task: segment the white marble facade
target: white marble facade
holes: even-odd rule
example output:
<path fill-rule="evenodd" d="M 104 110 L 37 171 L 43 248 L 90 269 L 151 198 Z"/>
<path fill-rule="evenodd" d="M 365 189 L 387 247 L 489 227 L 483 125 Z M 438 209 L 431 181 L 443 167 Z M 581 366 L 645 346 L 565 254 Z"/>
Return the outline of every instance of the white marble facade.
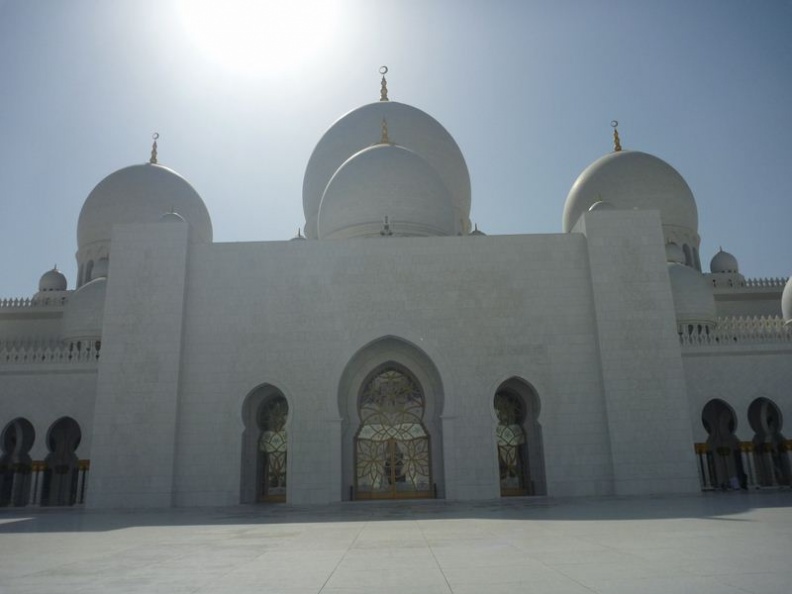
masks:
<path fill-rule="evenodd" d="M 210 216 L 196 191 L 176 173 L 154 162 L 116 171 L 94 188 L 80 214 L 77 288 L 71 291 L 59 271 L 48 271 L 32 299 L 0 301 L 0 504 L 111 507 L 201 506 L 259 502 L 322 503 L 349 499 L 431 497 L 470 500 L 512 495 L 588 496 L 694 492 L 700 489 L 790 485 L 789 442 L 784 438 L 783 413 L 792 410 L 792 333 L 782 317 L 783 280 L 745 280 L 730 253 L 716 254 L 710 273 L 701 274 L 697 213 L 691 189 L 670 165 L 646 153 L 614 151 L 581 173 L 564 206 L 564 233 L 491 237 L 470 228 L 470 182 L 462 153 L 443 126 L 419 109 L 385 100 L 349 112 L 320 140 L 307 167 L 304 187 L 305 235 L 290 241 L 214 244 Z"/>

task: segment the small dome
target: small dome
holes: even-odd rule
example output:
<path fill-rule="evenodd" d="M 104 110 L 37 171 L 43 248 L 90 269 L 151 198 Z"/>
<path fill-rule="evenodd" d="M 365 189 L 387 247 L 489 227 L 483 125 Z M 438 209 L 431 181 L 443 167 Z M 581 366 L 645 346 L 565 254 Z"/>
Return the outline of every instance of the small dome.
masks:
<path fill-rule="evenodd" d="M 485 236 L 486 234 L 480 230 L 478 228 L 476 223 L 474 226 L 473 232 L 472 230 L 469 235 L 474 236 Z"/>
<path fill-rule="evenodd" d="M 97 278 L 83 285 L 70 296 L 63 314 L 61 334 L 64 340 L 97 339 L 101 337 L 106 289 L 106 278 Z"/>
<path fill-rule="evenodd" d="M 414 236 L 454 235 L 456 230 L 453 205 L 450 194 L 439 175 L 425 160 L 411 150 L 393 144 L 379 144 L 359 152 L 342 165 L 327 185 L 320 208 L 318 229 L 319 239 L 330 239 L 380 236 L 386 216 L 393 235 Z"/>
<path fill-rule="evenodd" d="M 191 240 L 195 242 L 212 242 L 212 228 L 210 216 L 202 199 L 189 183 L 175 171 L 160 165 L 147 163 L 123 168 L 104 178 L 91 192 L 83 205 L 78 221 L 78 245 L 81 250 L 92 244 L 110 241 L 112 227 L 117 224 L 157 222 L 163 213 L 177 211 L 192 227 Z"/>
<path fill-rule="evenodd" d="M 176 223 L 186 223 L 185 219 L 178 213 L 174 211 L 170 211 L 165 213 L 160 216 L 159 221 L 169 223 L 171 222 Z"/>
<path fill-rule="evenodd" d="M 67 279 L 55 266 L 54 268 L 46 272 L 41 276 L 38 289 L 40 292 L 53 291 L 65 291 L 67 288 Z"/>
<path fill-rule="evenodd" d="M 566 200 L 563 216 L 563 232 L 570 232 L 582 214 L 588 210 L 598 201 L 608 201 L 614 208 L 623 209 L 659 210 L 664 227 L 678 227 L 696 235 L 698 228 L 698 217 L 696 204 L 690 188 L 680 174 L 666 162 L 652 155 L 636 151 L 617 151 L 601 157 L 582 172 L 573 185 Z"/>
<path fill-rule="evenodd" d="M 681 323 L 691 323 L 714 324 L 717 318 L 714 296 L 710 285 L 701 273 L 690 267 L 680 263 L 669 263 L 668 268 L 677 320 Z"/>
<path fill-rule="evenodd" d="M 603 200 L 599 200 L 593 204 L 588 208 L 589 212 L 608 210 L 616 210 L 615 206 L 611 203 L 607 201 Z"/>
<path fill-rule="evenodd" d="M 399 145 L 416 153 L 426 161 L 437 173 L 450 193 L 454 210 L 455 232 L 466 232 L 469 228 L 469 218 L 471 198 L 469 173 L 462 153 L 454 139 L 439 122 L 424 112 L 412 106 L 392 101 L 381 101 L 362 106 L 341 117 L 325 133 L 317 144 L 306 167 L 303 185 L 303 207 L 306 220 L 305 233 L 308 238 L 317 238 L 317 224 L 321 202 L 331 179 L 343 164 L 352 156 L 375 143 L 380 137 L 382 119 L 386 120 L 391 139 Z"/>
<path fill-rule="evenodd" d="M 715 254 L 710 263 L 710 271 L 713 273 L 738 273 L 739 271 L 737 259 L 730 253 L 723 251 L 722 248 Z"/>
<path fill-rule="evenodd" d="M 670 242 L 665 245 L 667 262 L 670 262 L 684 264 L 686 260 L 685 255 L 682 248 L 676 244 Z"/>
<path fill-rule="evenodd" d="M 792 277 L 790 277 L 786 284 L 782 294 L 782 298 L 781 301 L 783 318 L 787 325 L 792 325 Z"/>

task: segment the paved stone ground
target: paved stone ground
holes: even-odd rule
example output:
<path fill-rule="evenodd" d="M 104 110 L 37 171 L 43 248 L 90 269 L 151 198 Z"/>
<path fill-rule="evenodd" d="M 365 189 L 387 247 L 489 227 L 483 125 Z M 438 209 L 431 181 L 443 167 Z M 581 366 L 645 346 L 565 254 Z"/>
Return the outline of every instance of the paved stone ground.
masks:
<path fill-rule="evenodd" d="M 502 593 L 605 594 L 746 594 L 790 594 L 792 590 L 792 490 L 770 492 L 709 494 L 680 497 L 574 499 L 528 498 L 469 503 L 439 501 L 346 503 L 319 507 L 243 506 L 233 508 L 103 512 L 77 509 L 0 509 L 0 593 L 111 593 L 334 594 L 345 593 L 498 594 Z"/>

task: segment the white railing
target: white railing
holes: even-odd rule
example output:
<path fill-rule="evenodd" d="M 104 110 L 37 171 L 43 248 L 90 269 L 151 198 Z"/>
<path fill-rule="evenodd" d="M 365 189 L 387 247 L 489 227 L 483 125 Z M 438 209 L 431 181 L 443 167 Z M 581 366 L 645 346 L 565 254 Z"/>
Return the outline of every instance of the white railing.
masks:
<path fill-rule="evenodd" d="M 745 287 L 752 288 L 778 288 L 783 289 L 788 279 L 780 277 L 773 278 L 767 278 L 745 279 Z"/>
<path fill-rule="evenodd" d="M 757 344 L 787 344 L 792 343 L 792 327 L 785 325 L 784 320 L 780 316 L 766 317 L 729 317 L 719 318 L 717 325 L 713 328 L 697 326 L 691 329 L 686 326 L 684 330 L 680 332 L 680 343 L 684 346 L 719 346 Z"/>
<path fill-rule="evenodd" d="M 0 366 L 5 365 L 55 363 L 95 363 L 99 358 L 101 345 L 100 341 L 76 341 L 67 343 L 51 341 L 14 341 L 0 342 Z"/>
<path fill-rule="evenodd" d="M 67 296 L 61 295 L 62 296 L 52 297 L 46 296 L 34 298 L 8 298 L 0 299 L 0 309 L 21 308 L 64 306 L 68 300 Z"/>

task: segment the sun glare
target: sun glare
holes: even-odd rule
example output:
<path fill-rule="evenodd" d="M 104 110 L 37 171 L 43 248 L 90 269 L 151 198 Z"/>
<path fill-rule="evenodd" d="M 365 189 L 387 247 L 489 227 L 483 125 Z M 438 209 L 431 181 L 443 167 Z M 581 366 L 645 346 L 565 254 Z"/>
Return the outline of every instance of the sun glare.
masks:
<path fill-rule="evenodd" d="M 179 0 L 179 12 L 187 34 L 209 58 L 228 68 L 250 74 L 277 73 L 301 66 L 320 55 L 328 47 L 337 31 L 339 4 L 337 0 Z"/>

